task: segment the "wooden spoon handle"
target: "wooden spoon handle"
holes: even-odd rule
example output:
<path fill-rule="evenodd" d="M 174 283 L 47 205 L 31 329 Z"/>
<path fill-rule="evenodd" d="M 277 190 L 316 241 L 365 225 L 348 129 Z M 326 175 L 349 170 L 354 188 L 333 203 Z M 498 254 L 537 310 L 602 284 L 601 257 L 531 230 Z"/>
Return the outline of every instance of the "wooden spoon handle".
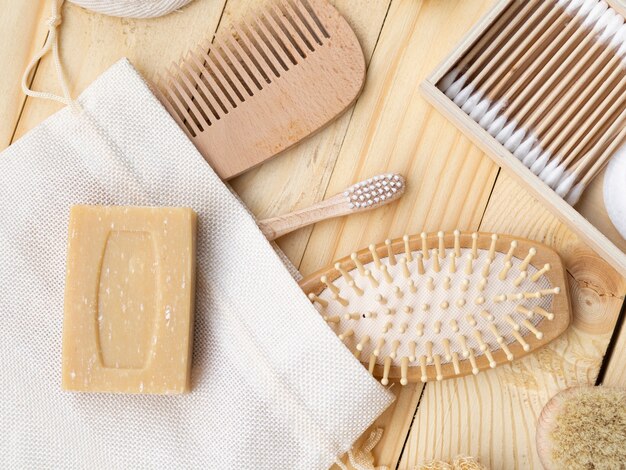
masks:
<path fill-rule="evenodd" d="M 284 215 L 262 220 L 258 222 L 259 227 L 266 237 L 271 241 L 293 231 L 320 221 L 353 213 L 370 210 L 393 201 L 397 199 L 403 195 L 405 188 L 404 178 L 397 174 L 379 175 L 351 186 L 342 193 L 303 209 L 300 209 Z"/>

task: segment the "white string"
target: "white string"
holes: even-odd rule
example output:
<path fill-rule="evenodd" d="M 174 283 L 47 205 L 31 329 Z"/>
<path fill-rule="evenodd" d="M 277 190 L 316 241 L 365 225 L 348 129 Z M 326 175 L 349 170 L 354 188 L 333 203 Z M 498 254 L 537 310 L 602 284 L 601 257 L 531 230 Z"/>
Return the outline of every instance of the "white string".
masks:
<path fill-rule="evenodd" d="M 52 0 L 51 5 L 51 15 L 46 22 L 49 31 L 45 43 L 39 52 L 35 55 L 27 66 L 22 77 L 22 90 L 28 96 L 38 98 L 58 101 L 68 106 L 72 109 L 77 112 L 81 110 L 79 103 L 72 99 L 59 56 L 57 27 L 62 23 L 61 10 L 64 0 Z M 63 97 L 53 93 L 37 91 L 31 89 L 28 84 L 29 80 L 34 68 L 44 55 L 52 51 L 53 60 L 57 78 L 63 93 Z"/>
<path fill-rule="evenodd" d="M 366 441 L 361 446 L 352 448 L 348 453 L 348 460 L 353 468 L 356 470 L 388 470 L 388 466 L 375 466 L 374 458 L 371 452 L 381 439 L 384 431 L 380 428 L 375 428 Z M 337 459 L 335 463 L 341 470 L 348 470 L 348 466 L 339 459 Z"/>

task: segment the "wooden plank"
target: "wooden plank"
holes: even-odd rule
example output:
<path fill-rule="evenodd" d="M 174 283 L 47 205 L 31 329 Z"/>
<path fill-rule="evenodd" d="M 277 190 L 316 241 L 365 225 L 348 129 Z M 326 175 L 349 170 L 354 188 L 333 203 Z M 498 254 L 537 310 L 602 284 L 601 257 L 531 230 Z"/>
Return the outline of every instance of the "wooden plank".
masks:
<path fill-rule="evenodd" d="M 0 62 L 2 70 L 2 79 L 0 83 L 0 151 L 10 144 L 11 140 L 25 100 L 25 96 L 21 91 L 21 80 L 25 69 L 31 58 L 44 43 L 47 33 L 47 29 L 43 20 L 49 13 L 47 8 L 48 4 L 45 0 L 25 2 L 16 2 L 12 0 L 0 0 L 0 9 L 3 13 L 0 17 L 0 42 L 2 46 L 0 50 Z"/>
<path fill-rule="evenodd" d="M 180 11 L 160 18 L 140 20 L 110 17 L 94 13 L 67 2 L 63 5 L 63 21 L 60 27 L 59 37 L 61 58 L 72 93 L 75 97 L 106 69 L 122 57 L 128 57 L 137 69 L 148 78 L 178 59 L 187 50 L 206 38 L 212 37 L 220 19 L 225 0 L 194 1 Z M 37 99 L 27 99 L 16 133 L 17 138 L 63 106 L 59 103 Z M 47 55 L 41 61 L 34 80 L 34 89 L 60 93 L 51 56 Z"/>
<path fill-rule="evenodd" d="M 320 132 L 303 141 L 294 148 L 282 153 L 279 157 L 231 181 L 232 186 L 253 213 L 261 219 L 286 213 L 297 208 L 306 207 L 334 193 L 327 193 L 326 189 L 347 129 L 353 110 L 351 109 Z M 356 33 L 364 52 L 366 63 L 370 61 L 390 0 L 335 0 L 331 2 L 346 19 Z M 294 264 L 299 265 L 310 235 L 312 226 L 281 238 L 278 243 Z M 222 22 L 226 24 L 245 13 L 251 6 L 251 0 L 229 0 Z"/>
<path fill-rule="evenodd" d="M 498 179 L 480 229 L 514 234 L 550 244 L 559 251 L 569 272 L 574 317 L 572 326 L 564 335 L 546 347 L 523 359 L 476 376 L 427 386 L 402 459 L 402 464 L 408 466 L 433 458 L 450 458 L 462 453 L 477 456 L 490 468 L 541 468 L 535 449 L 535 421 L 544 404 L 557 392 L 573 384 L 594 384 L 623 301 L 616 293 L 624 291 L 626 281 L 603 260 L 589 249 L 566 227 L 509 177 L 503 174 Z"/>
<path fill-rule="evenodd" d="M 355 250 L 384 239 L 427 230 L 477 229 L 498 170 L 465 137 L 425 103 L 418 91 L 419 84 L 458 39 L 465 28 L 469 28 L 491 2 L 423 2 L 400 0 L 392 3 L 371 63 L 364 92 L 356 107 L 327 191 L 328 195 L 335 194 L 351 183 L 374 174 L 393 171 L 404 174 L 407 180 L 407 192 L 398 203 L 367 213 L 317 224 L 314 229 L 301 265 L 301 271 L 306 275 Z M 374 450 L 378 464 L 396 466 L 422 390 L 420 384 L 401 387 L 397 383 L 393 389 L 397 396 L 396 404 L 374 424 L 386 429 L 382 440 Z M 449 24 L 459 25 L 458 36 L 438 41 L 438 32 Z"/>

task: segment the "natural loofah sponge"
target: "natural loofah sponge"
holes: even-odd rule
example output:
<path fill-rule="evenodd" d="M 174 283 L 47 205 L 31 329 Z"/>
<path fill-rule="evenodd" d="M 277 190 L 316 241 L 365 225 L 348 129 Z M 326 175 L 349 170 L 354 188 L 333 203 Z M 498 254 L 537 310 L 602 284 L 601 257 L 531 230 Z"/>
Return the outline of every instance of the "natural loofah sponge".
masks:
<path fill-rule="evenodd" d="M 452 462 L 448 462 L 440 460 L 434 460 L 423 463 L 414 468 L 416 470 L 489 470 L 485 466 L 480 463 L 476 458 L 467 456 L 457 456 Z"/>
<path fill-rule="evenodd" d="M 609 469 L 623 468 L 626 457 L 626 390 L 603 387 L 577 387 L 568 389 L 556 395 L 545 407 L 539 419 L 537 433 L 537 447 L 542 462 L 545 468 L 566 468 L 570 470 Z"/>

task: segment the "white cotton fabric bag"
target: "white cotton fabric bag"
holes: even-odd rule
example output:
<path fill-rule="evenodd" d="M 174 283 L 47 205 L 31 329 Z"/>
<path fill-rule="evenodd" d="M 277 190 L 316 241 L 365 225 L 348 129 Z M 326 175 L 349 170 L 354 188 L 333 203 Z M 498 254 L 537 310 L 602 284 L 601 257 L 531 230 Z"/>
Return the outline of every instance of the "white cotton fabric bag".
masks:
<path fill-rule="evenodd" d="M 392 395 L 368 374 L 318 315 L 244 207 L 214 173 L 127 61 L 123 59 L 96 80 L 78 100 L 81 110 L 66 108 L 55 114 L 0 154 L 0 411 L 0 461 L 2 468 L 88 468 L 325 469 L 341 456 L 392 401 Z M 63 302 L 68 214 L 73 204 L 189 206 L 199 213 L 197 289 L 191 394 L 179 396 L 142 396 L 63 392 L 61 388 L 61 358 Z"/>

